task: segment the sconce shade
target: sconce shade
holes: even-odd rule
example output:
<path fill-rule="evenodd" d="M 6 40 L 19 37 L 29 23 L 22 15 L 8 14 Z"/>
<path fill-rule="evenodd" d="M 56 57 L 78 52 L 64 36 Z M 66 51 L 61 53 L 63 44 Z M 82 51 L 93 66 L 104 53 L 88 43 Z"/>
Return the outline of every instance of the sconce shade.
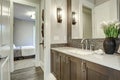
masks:
<path fill-rule="evenodd" d="M 72 12 L 72 24 L 75 25 L 76 23 L 76 13 L 74 12 Z"/>
<path fill-rule="evenodd" d="M 58 23 L 62 23 L 62 9 L 61 8 L 57 8 L 57 19 Z"/>

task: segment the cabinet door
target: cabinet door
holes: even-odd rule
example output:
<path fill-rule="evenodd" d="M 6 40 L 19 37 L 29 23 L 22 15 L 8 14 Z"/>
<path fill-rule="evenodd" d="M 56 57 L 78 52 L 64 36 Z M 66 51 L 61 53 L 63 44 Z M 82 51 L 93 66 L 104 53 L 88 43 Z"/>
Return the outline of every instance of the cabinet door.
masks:
<path fill-rule="evenodd" d="M 58 79 L 56 80 L 70 80 L 69 73 L 70 73 L 69 70 L 70 72 L 69 67 L 69 60 L 67 56 L 63 54 L 56 51 L 53 51 L 52 49 L 51 54 L 51 71 L 53 75 Z"/>
<path fill-rule="evenodd" d="M 57 80 L 60 80 L 61 78 L 61 57 L 59 53 L 56 53 L 55 56 L 55 65 L 56 63 L 55 68 L 55 72 Z"/>
<path fill-rule="evenodd" d="M 54 74 L 54 73 L 55 69 L 54 71 L 55 67 L 55 62 L 54 51 L 51 50 L 51 73 Z"/>
<path fill-rule="evenodd" d="M 87 66 L 86 67 L 86 71 L 84 73 L 86 74 L 84 75 L 86 79 L 84 80 L 116 80 L 114 79 L 113 78 L 113 74 L 112 69 L 110 69 L 106 67 L 93 63 L 89 62 L 85 62 L 87 63 L 83 65 Z"/>
<path fill-rule="evenodd" d="M 56 80 L 60 80 L 60 74 L 61 74 L 60 70 L 61 66 L 60 68 L 61 64 L 60 66 L 61 61 L 61 57 L 59 53 L 60 52 L 54 51 L 52 49 L 51 54 L 51 71 L 53 75 L 58 79 Z"/>
<path fill-rule="evenodd" d="M 6 45 L 10 43 L 10 1 L 8 0 L 3 0 L 2 3 L 2 45 Z"/>
<path fill-rule="evenodd" d="M 61 80 L 70 80 L 70 65 L 69 56 L 62 54 L 61 55 Z"/>
<path fill-rule="evenodd" d="M 82 60 L 79 59 L 74 57 L 70 57 L 70 80 L 82 80 L 82 65 L 81 67 Z"/>

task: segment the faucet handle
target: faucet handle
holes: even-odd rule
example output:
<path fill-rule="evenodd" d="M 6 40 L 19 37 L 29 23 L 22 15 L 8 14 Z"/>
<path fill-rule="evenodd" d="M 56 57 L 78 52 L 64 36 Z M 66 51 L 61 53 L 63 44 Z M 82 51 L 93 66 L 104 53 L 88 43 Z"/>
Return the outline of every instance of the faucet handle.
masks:
<path fill-rule="evenodd" d="M 90 44 L 90 50 L 94 50 L 94 46 L 96 46 L 94 44 Z"/>

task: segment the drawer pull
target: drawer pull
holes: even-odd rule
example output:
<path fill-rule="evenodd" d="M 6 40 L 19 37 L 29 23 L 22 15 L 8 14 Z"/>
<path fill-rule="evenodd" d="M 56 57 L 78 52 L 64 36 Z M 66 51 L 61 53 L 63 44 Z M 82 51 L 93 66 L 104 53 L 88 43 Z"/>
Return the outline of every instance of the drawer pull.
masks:
<path fill-rule="evenodd" d="M 84 62 L 81 63 L 82 72 L 85 72 L 86 70 L 86 63 Z"/>

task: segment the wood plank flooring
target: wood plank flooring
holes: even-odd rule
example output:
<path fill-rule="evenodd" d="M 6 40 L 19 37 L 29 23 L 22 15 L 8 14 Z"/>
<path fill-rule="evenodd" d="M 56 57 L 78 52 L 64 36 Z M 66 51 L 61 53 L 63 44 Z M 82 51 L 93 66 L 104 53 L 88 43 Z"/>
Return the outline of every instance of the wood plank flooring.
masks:
<path fill-rule="evenodd" d="M 41 68 L 40 67 L 34 68 L 36 67 L 30 67 L 32 68 L 27 68 L 19 70 L 17 70 L 12 73 L 11 74 L 11 80 L 45 80 L 43 79 L 44 75 L 44 74 Z"/>

